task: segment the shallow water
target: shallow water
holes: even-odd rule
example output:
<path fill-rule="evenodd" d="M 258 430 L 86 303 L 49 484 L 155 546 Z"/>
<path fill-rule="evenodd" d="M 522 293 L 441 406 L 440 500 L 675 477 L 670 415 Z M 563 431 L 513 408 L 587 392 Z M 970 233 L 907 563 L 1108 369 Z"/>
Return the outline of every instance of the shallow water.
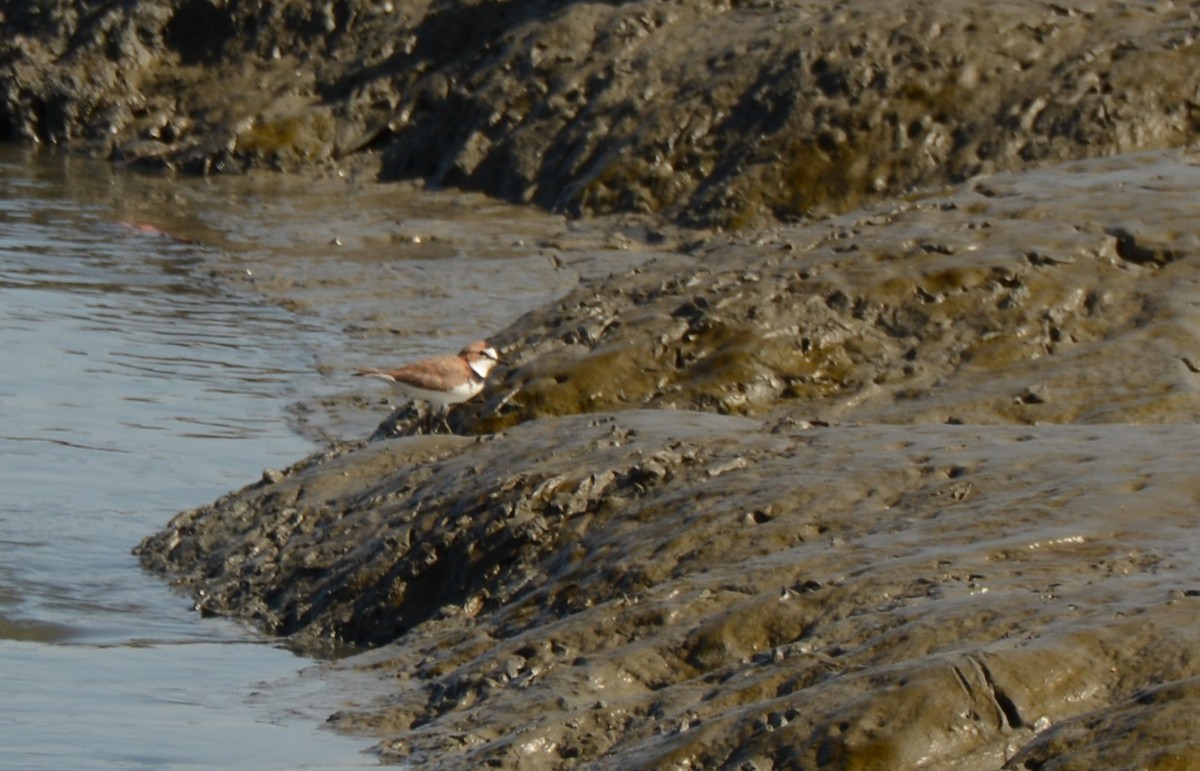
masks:
<path fill-rule="evenodd" d="M 175 191 L 192 184 L 117 172 L 105 165 L 0 147 L 0 538 L 0 719 L 0 764 L 8 768 L 307 768 L 375 765 L 363 742 L 318 729 L 336 705 L 293 687 L 310 663 L 236 623 L 197 617 L 186 600 L 141 569 L 129 550 L 181 509 L 203 504 L 252 480 L 263 465 L 285 465 L 314 449 L 287 427 L 287 403 L 319 386 L 312 351 L 329 343 L 322 330 L 281 309 L 222 289 L 209 277 L 212 251 L 139 226 L 150 221 L 163 230 L 188 227 L 195 213 L 178 204 Z"/>

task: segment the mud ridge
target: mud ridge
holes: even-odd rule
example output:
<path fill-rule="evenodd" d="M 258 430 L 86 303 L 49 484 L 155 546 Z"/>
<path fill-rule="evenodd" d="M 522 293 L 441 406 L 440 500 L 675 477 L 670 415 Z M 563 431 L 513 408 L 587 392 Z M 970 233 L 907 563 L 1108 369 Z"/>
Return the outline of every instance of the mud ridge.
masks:
<path fill-rule="evenodd" d="M 762 230 L 753 241 L 713 234 L 581 286 L 494 334 L 505 361 L 479 399 L 454 408 L 449 424 L 467 436 L 420 436 L 420 411 L 398 411 L 370 441 L 350 442 L 176 519 L 138 549 L 142 562 L 190 592 L 202 611 L 245 618 L 309 651 L 349 656 L 337 665 L 376 672 L 395 686 L 387 699 L 339 712 L 332 724 L 376 738 L 383 759 L 452 768 L 597 767 L 1092 768 L 1099 760 L 1120 766 L 1186 767 L 1198 749 L 1186 718 L 1196 677 L 1195 540 L 1197 386 L 1186 360 L 1199 343 L 1193 298 L 1200 268 L 1191 208 L 1200 184 L 1200 164 L 1187 152 L 1134 154 L 989 178 L 937 195 L 871 207 L 826 221 Z M 1131 260 L 1114 226 L 1173 260 Z"/>
<path fill-rule="evenodd" d="M 577 214 L 625 211 L 730 227 L 849 209 L 864 203 L 985 174 L 1081 158 L 1184 146 L 1196 139 L 1197 105 L 1194 89 L 1195 11 L 1185 4 L 1092 2 L 980 4 L 949 0 L 906 0 L 880 15 L 874 3 L 803 0 L 746 3 L 704 2 L 547 3 L 542 0 L 292 3 L 144 0 L 122 3 L 60 2 L 0 5 L 6 35 L 0 41 L 0 137 L 74 145 L 128 163 L 212 174 L 258 167 L 286 169 L 367 168 L 384 179 L 417 178 Z"/>

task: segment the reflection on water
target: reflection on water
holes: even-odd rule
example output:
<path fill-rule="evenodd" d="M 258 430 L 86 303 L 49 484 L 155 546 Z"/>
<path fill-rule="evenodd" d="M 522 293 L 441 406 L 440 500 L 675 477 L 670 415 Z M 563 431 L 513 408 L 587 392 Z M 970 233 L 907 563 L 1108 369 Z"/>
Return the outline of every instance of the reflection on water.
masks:
<path fill-rule="evenodd" d="M 113 173 L 106 165 L 0 150 L 0 400 L 0 692 L 0 759 L 5 767 L 50 768 L 175 767 L 306 768 L 368 764 L 360 742 L 315 730 L 324 714 L 289 714 L 261 692 L 261 681 L 288 678 L 307 664 L 231 622 L 197 619 L 184 600 L 141 570 L 129 549 L 182 508 L 202 504 L 249 481 L 255 467 L 286 464 L 313 449 L 285 426 L 284 407 L 314 370 L 310 353 L 320 334 L 279 309 L 224 294 L 206 277 L 203 250 L 136 226 L 144 215 L 166 225 L 187 214 L 170 208 L 167 181 Z"/>
<path fill-rule="evenodd" d="M 0 669 L 8 697 L 0 712 L 1 760 L 4 768 L 105 769 L 154 768 L 335 769 L 376 765 L 358 751 L 363 743 L 316 730 L 326 715 L 310 707 L 313 694 L 304 694 L 306 711 L 291 711 L 282 705 L 277 681 L 294 680 L 299 660 L 269 646 L 233 642 L 228 644 L 185 642 L 175 645 L 97 647 L 88 645 L 41 645 L 0 640 Z"/>

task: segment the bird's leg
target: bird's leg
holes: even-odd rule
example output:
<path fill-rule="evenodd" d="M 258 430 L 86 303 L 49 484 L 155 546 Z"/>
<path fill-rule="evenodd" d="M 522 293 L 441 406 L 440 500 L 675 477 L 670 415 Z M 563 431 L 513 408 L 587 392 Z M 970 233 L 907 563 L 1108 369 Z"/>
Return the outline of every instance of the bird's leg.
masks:
<path fill-rule="evenodd" d="M 440 421 L 447 434 L 455 434 L 448 422 L 449 406 L 442 406 L 440 409 Z"/>

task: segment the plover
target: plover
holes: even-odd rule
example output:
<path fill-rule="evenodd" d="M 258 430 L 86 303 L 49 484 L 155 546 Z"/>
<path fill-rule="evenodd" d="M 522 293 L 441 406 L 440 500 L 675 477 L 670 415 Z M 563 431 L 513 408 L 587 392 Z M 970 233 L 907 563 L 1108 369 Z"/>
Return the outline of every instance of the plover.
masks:
<path fill-rule="evenodd" d="M 394 390 L 410 399 L 419 399 L 441 407 L 443 411 L 451 405 L 466 401 L 482 391 L 486 377 L 499 361 L 496 349 L 485 341 L 476 341 L 464 347 L 457 355 L 430 357 L 396 369 L 360 369 L 355 371 L 354 375 L 382 379 L 392 384 Z"/>

